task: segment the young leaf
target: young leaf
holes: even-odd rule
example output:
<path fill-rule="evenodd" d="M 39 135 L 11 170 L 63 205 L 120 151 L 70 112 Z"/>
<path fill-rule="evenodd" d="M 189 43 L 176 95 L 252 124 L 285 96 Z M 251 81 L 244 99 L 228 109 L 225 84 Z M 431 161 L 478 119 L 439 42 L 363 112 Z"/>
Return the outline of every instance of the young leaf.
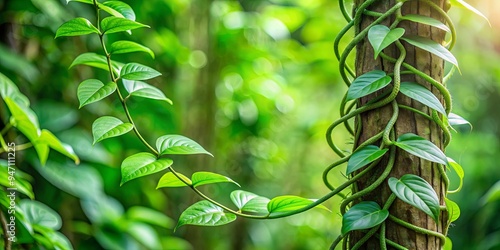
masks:
<path fill-rule="evenodd" d="M 147 53 L 153 58 L 155 57 L 154 52 L 149 48 L 140 44 L 130 41 L 117 41 L 113 43 L 112 43 L 109 49 L 109 53 L 112 54 L 119 54 L 135 52 L 143 52 Z"/>
<path fill-rule="evenodd" d="M 158 159 L 152 154 L 143 152 L 128 157 L 122 162 L 121 167 L 122 178 L 120 186 L 129 181 L 136 178 L 152 174 L 158 172 L 167 168 L 172 165 L 173 161 L 171 159 L 165 158 Z"/>
<path fill-rule="evenodd" d="M 183 187 L 187 186 L 187 185 L 176 177 L 172 172 L 168 172 L 161 177 L 158 183 L 156 188 L 171 187 Z M 181 173 L 177 173 L 178 176 L 190 185 L 192 185 L 192 181 L 187 177 Z"/>
<path fill-rule="evenodd" d="M 19 91 L 18 87 L 7 77 L 1 73 L 0 74 L 0 96 L 4 99 L 8 97 L 13 101 L 20 105 L 27 107 L 30 105 L 29 99 Z"/>
<path fill-rule="evenodd" d="M 403 20 L 407 20 L 409 21 L 416 22 L 424 24 L 438 28 L 447 32 L 451 32 L 450 28 L 441 22 L 431 17 L 420 15 L 413 14 L 403 15 L 402 18 Z"/>
<path fill-rule="evenodd" d="M 460 7 L 468 10 L 485 19 L 491 27 L 491 24 L 487 17 L 478 10 L 463 0 L 450 0 L 450 3 L 454 6 Z"/>
<path fill-rule="evenodd" d="M 272 199 L 270 201 L 267 205 L 267 208 L 270 214 L 276 214 L 291 211 L 297 210 L 307 206 L 314 202 L 313 200 L 307 199 L 302 197 L 290 195 L 287 195 L 283 196 L 279 196 Z M 329 209 L 322 205 L 318 205 L 315 207 L 324 209 L 330 211 Z"/>
<path fill-rule="evenodd" d="M 121 18 L 113 16 L 112 16 L 104 18 L 101 22 L 101 26 L 103 31 L 103 33 L 108 34 L 126 31 L 145 27 L 149 27 L 150 26 L 146 25 L 124 18 Z"/>
<path fill-rule="evenodd" d="M 401 38 L 403 40 L 414 46 L 427 51 L 440 57 L 446 61 L 450 62 L 458 68 L 458 63 L 456 59 L 452 53 L 440 44 L 430 39 L 424 37 L 416 36 L 406 36 Z"/>
<path fill-rule="evenodd" d="M 353 153 L 348 161 L 346 173 L 346 175 L 348 175 L 361 168 L 372 162 L 373 162 L 383 156 L 388 150 L 387 148 L 381 149 L 378 147 L 374 145 L 368 145 L 358 150 Z"/>
<path fill-rule="evenodd" d="M 363 201 L 350 208 L 343 216 L 342 223 L 342 227 L 341 231 L 342 235 L 346 235 L 349 232 L 355 230 L 368 229 L 376 226 L 385 221 L 389 215 L 388 211 L 384 209 L 381 209 L 379 205 L 375 202 L 371 201 Z"/>
<path fill-rule="evenodd" d="M 80 17 L 78 17 L 70 20 L 64 23 L 57 29 L 55 37 L 56 38 L 63 36 L 75 36 L 91 34 L 93 33 L 100 34 L 99 30 L 94 26 L 92 24 L 90 21 L 84 18 Z"/>
<path fill-rule="evenodd" d="M 383 25 L 374 25 L 368 32 L 368 39 L 374 50 L 374 58 L 376 59 L 380 52 L 391 44 L 398 40 L 406 31 L 402 28 L 395 28 L 391 30 L 387 27 Z"/>
<path fill-rule="evenodd" d="M 69 67 L 70 68 L 77 65 L 85 65 L 109 71 L 109 69 L 106 57 L 102 55 L 100 55 L 93 53 L 84 53 L 82 54 L 81 54 L 73 61 Z M 118 73 L 123 65 L 123 64 L 118 62 L 112 61 L 112 65 L 114 73 Z"/>
<path fill-rule="evenodd" d="M 457 220 L 460 216 L 460 209 L 458 205 L 458 204 L 447 198 L 445 198 L 445 202 L 448 213 L 448 224 L 449 224 Z"/>
<path fill-rule="evenodd" d="M 107 83 L 105 86 L 100 80 L 94 79 L 87 79 L 80 84 L 77 90 L 77 94 L 80 104 L 79 109 L 86 105 L 91 103 L 96 102 L 112 94 L 116 89 L 117 85 L 113 82 Z"/>
<path fill-rule="evenodd" d="M 235 184 L 240 187 L 240 185 L 239 184 L 228 177 L 219 174 L 208 172 L 197 172 L 192 175 L 191 179 L 193 183 L 192 185 L 195 187 L 208 184 L 226 182 L 230 182 Z"/>
<path fill-rule="evenodd" d="M 130 20 L 135 21 L 136 17 L 134 12 L 132 8 L 127 4 L 121 1 L 107 1 L 103 3 L 98 3 L 98 7 L 103 10 L 112 15 L 116 17 L 129 19 Z"/>
<path fill-rule="evenodd" d="M 462 117 L 456 114 L 452 113 L 451 112 L 448 116 L 448 119 L 449 125 L 453 126 L 464 125 L 464 124 L 469 125 L 472 130 L 472 124 L 468 121 Z"/>
<path fill-rule="evenodd" d="M 464 173 L 464 171 L 461 165 L 457 163 L 452 159 L 448 157 L 447 159 L 448 161 L 448 166 L 452 168 L 455 172 L 459 178 L 459 185 L 456 190 L 448 192 L 453 193 L 460 191 L 462 187 L 463 183 Z"/>
<path fill-rule="evenodd" d="M 440 210 L 440 206 L 438 197 L 435 191 L 429 183 L 422 178 L 418 176 L 410 174 L 407 174 L 402 176 L 399 180 L 393 177 L 389 178 L 388 182 L 389 186 L 392 191 L 398 198 L 411 205 L 421 210 L 433 218 L 437 223 L 439 216 Z"/>
<path fill-rule="evenodd" d="M 212 155 L 197 143 L 190 139 L 186 137 L 179 135 L 164 135 L 157 139 L 156 146 L 161 155 L 168 154 L 205 154 Z"/>
<path fill-rule="evenodd" d="M 442 250 L 453 250 L 453 245 L 452 240 L 448 237 L 446 237 L 445 242 L 442 248 Z"/>
<path fill-rule="evenodd" d="M 59 230 L 62 225 L 62 221 L 60 215 L 52 209 L 46 205 L 42 203 L 37 201 L 24 199 L 19 202 L 19 207 L 24 213 L 25 218 L 31 225 L 35 226 L 35 225 L 44 227 L 49 228 L 55 230 Z"/>
<path fill-rule="evenodd" d="M 92 126 L 93 140 L 93 144 L 105 139 L 113 137 L 119 136 L 128 132 L 133 129 L 133 125 L 130 123 L 124 123 L 119 119 L 114 117 L 108 116 L 104 116 L 95 120 Z"/>
<path fill-rule="evenodd" d="M 347 97 L 347 101 L 356 99 L 365 96 L 374 92 L 388 85 L 392 80 L 390 76 L 387 76 L 385 72 L 380 70 L 375 70 L 366 73 L 356 78 L 352 83 L 348 90 Z"/>
<path fill-rule="evenodd" d="M 14 101 L 9 97 L 5 97 L 4 100 L 12 116 L 11 121 L 13 122 L 13 126 L 15 127 L 22 133 L 31 141 L 37 140 L 41 133 L 39 126 L 38 118 L 34 112 L 27 106 L 18 103 Z"/>
<path fill-rule="evenodd" d="M 446 116 L 446 112 L 443 106 L 437 97 L 430 91 L 426 88 L 417 83 L 411 82 L 403 82 L 400 87 L 400 91 L 405 95 L 413 99 L 418 101 L 427 106 L 437 111 Z"/>
<path fill-rule="evenodd" d="M 132 81 L 124 79 L 122 81 L 124 86 L 127 91 L 131 96 L 135 96 L 152 99 L 165 101 L 166 102 L 170 104 L 172 104 L 171 100 L 165 96 L 163 92 L 157 88 L 144 82 L 138 81 Z"/>
<path fill-rule="evenodd" d="M 270 200 L 267 198 L 259 196 L 250 192 L 245 191 L 241 190 L 236 190 L 230 193 L 230 197 L 233 203 L 237 206 L 240 211 L 245 212 L 268 214 L 267 205 Z"/>
<path fill-rule="evenodd" d="M 177 224 L 176 229 L 184 225 L 189 225 L 212 226 L 217 226 L 227 224 L 235 220 L 236 219 L 236 215 L 229 213 L 225 213 L 223 209 L 209 202 L 209 201 L 204 200 L 196 203 L 186 209 L 181 215 Z"/>
<path fill-rule="evenodd" d="M 395 145 L 411 154 L 430 161 L 445 165 L 448 163 L 447 158 L 441 150 L 431 142 L 417 135 L 411 133 L 407 133 L 400 136 L 395 143 Z"/>
<path fill-rule="evenodd" d="M 128 63 L 123 66 L 120 72 L 120 77 L 124 79 L 133 80 L 145 80 L 153 78 L 162 75 L 159 72 L 147 66 L 136 63 Z"/>
<path fill-rule="evenodd" d="M 49 147 L 55 150 L 71 159 L 75 161 L 75 164 L 79 164 L 80 161 L 78 157 L 74 152 L 71 146 L 61 142 L 57 137 L 47 130 L 43 129 L 40 136 L 37 140 L 33 142 L 33 144 L 39 156 L 41 164 L 45 165 L 49 152 Z"/>

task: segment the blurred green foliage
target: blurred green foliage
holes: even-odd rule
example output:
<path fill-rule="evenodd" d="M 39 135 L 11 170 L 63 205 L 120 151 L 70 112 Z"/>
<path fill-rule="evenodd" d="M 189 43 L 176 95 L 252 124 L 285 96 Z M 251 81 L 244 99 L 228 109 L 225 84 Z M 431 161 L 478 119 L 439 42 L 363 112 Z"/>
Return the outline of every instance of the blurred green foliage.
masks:
<path fill-rule="evenodd" d="M 134 35 L 111 34 L 108 43 L 125 38 L 150 46 L 156 55 L 155 59 L 143 53 L 117 55 L 115 60 L 140 62 L 151 66 L 164 75 L 149 82 L 165 92 L 175 105 L 138 99 L 129 103 L 139 129 L 149 132 L 144 136 L 150 141 L 166 133 L 181 133 L 197 141 L 216 157 L 194 156 L 173 159 L 186 176 L 203 169 L 229 176 L 251 192 L 268 197 L 291 194 L 314 198 L 328 192 L 320 180 L 322 171 L 334 158 L 323 137 L 328 124 L 339 116 L 336 110 L 346 89 L 340 79 L 332 46 L 334 37 L 345 24 L 335 1 L 319 0 L 256 0 L 222 1 L 217 0 L 129 1 L 139 20 L 153 28 L 134 31 Z M 54 0 L 0 0 L 0 71 L 14 81 L 29 99 L 42 127 L 51 131 L 62 141 L 72 145 L 82 162 L 79 166 L 53 151 L 45 167 L 37 165 L 36 152 L 29 148 L 18 161 L 19 168 L 33 177 L 33 189 L 36 199 L 58 212 L 63 220 L 62 231 L 78 249 L 326 249 L 340 232 L 341 218 L 338 211 L 339 197 L 325 203 L 334 213 L 315 210 L 288 218 L 271 221 L 254 221 L 241 219 L 230 225 L 214 228 L 183 227 L 173 233 L 174 222 L 183 210 L 197 200 L 187 189 L 155 189 L 160 174 L 132 181 L 120 187 L 120 163 L 124 158 L 145 148 L 132 133 L 92 145 L 91 126 L 96 117 L 109 114 L 124 118 L 118 102 L 110 99 L 78 109 L 76 90 L 78 83 L 95 75 L 106 78 L 106 72 L 86 67 L 67 68 L 76 56 L 87 51 L 102 53 L 96 36 L 54 40 L 55 30 L 65 21 L 77 16 L 95 20 L 93 9 L 83 4 Z M 500 178 L 496 158 L 500 150 L 500 114 L 497 110 L 500 105 L 500 34 L 492 31 L 500 29 L 500 20 L 495 14 L 500 8 L 498 1 L 469 1 L 491 19 L 491 28 L 484 20 L 460 9 L 451 9 L 452 20 L 456 20 L 459 40 L 453 52 L 460 62 L 462 74 L 456 73 L 448 84 L 454 98 L 454 112 L 468 119 L 475 126 L 471 133 L 467 126 L 456 133 L 446 153 L 465 168 L 465 180 L 462 191 L 451 196 L 461 207 L 461 216 L 449 230 L 456 249 L 500 249 L 500 222 L 496 217 L 500 208 L 497 189 L 485 194 Z M 207 187 L 206 192 L 225 203 L 234 187 L 230 183 Z M 350 149 L 352 141 L 345 131 L 335 131 L 334 138 Z M 8 116 L 5 106 L 0 105 L 2 129 Z M 11 140 L 23 140 L 14 134 Z"/>

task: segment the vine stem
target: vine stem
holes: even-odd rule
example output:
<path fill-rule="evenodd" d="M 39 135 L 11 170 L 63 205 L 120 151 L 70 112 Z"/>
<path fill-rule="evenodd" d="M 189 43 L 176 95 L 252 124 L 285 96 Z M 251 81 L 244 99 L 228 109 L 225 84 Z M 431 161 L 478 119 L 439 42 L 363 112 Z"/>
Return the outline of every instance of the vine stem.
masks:
<path fill-rule="evenodd" d="M 441 245 L 443 245 L 446 240 L 446 237 L 442 234 L 434 231 L 419 227 L 407 222 L 400 219 L 392 215 L 389 215 L 389 219 L 400 225 L 413 230 L 417 232 L 418 233 L 433 236 L 439 238 L 441 241 Z"/>
<path fill-rule="evenodd" d="M 10 121 L 5 125 L 5 127 L 0 131 L 0 135 L 4 136 L 11 127 L 12 129 L 12 125 Z"/>
<path fill-rule="evenodd" d="M 2 228 L 4 232 L 4 246 L 5 250 L 11 250 L 12 248 L 12 242 L 9 240 L 8 233 L 7 234 L 8 230 L 7 221 L 3 212 L 1 210 L 0 213 L 0 219 L 2 226 Z"/>

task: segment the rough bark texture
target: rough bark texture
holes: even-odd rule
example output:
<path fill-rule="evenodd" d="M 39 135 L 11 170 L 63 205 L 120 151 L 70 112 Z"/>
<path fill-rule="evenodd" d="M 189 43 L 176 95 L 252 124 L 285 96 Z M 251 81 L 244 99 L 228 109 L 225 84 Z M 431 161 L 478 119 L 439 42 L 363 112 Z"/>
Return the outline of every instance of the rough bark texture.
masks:
<path fill-rule="evenodd" d="M 420 176 L 429 182 L 437 192 L 441 205 L 444 205 L 445 188 L 440 175 L 437 165 L 414 156 L 398 149 L 395 164 L 390 176 L 398 178 L 405 174 L 414 174 Z M 399 117 L 395 126 L 396 138 L 402 134 L 410 132 L 417 134 L 431 141 L 443 150 L 442 132 L 436 124 L 418 115 L 406 110 L 400 109 Z M 386 237 L 391 240 L 403 245 L 409 249 L 441 249 L 442 242 L 437 238 L 420 234 L 387 220 L 386 225 Z M 397 199 L 390 208 L 390 214 L 417 226 L 440 232 L 443 232 L 446 220 L 446 213 L 440 213 L 440 221 L 437 225 L 431 217 L 417 209 Z M 443 60 L 425 51 L 413 47 L 403 42 L 407 51 L 406 62 L 412 65 L 441 82 L 443 75 Z M 392 72 L 394 67 L 393 63 L 383 61 L 380 57 L 374 60 L 372 47 L 366 38 L 357 46 L 356 65 L 356 72 L 358 76 L 369 71 L 376 69 Z M 362 123 L 361 134 L 358 144 L 364 141 L 383 129 L 392 114 L 392 109 L 389 105 L 379 109 L 362 114 L 360 118 Z M 444 38 L 444 33 L 437 29 L 424 25 L 403 21 L 398 25 L 406 30 L 406 35 L 417 35 L 430 38 L 437 42 L 442 43 Z M 439 20 L 443 19 L 424 2 L 413 0 L 404 4 L 402 14 L 416 14 L 433 17 Z M 382 206 L 391 193 L 386 181 L 381 186 L 369 195 L 365 196 L 363 200 L 376 201 Z M 374 167 L 373 173 L 369 173 L 356 184 L 358 190 L 364 189 L 378 177 L 386 166 L 387 158 L 380 162 L 380 167 Z M 416 108 L 430 114 L 429 109 L 421 104 L 400 94 L 397 98 L 398 103 Z M 379 0 L 368 9 L 379 12 L 384 12 L 395 4 L 396 0 Z M 410 81 L 417 82 L 431 89 L 438 98 L 442 98 L 438 91 L 434 89 L 422 79 L 413 75 L 402 75 L 402 81 Z M 377 238 L 373 238 L 364 245 L 361 249 L 381 249 Z M 355 232 L 350 235 L 349 244 L 354 245 L 364 234 L 360 232 Z M 396 59 L 400 53 L 394 45 L 383 51 Z M 365 16 L 358 29 L 359 31 L 369 25 L 375 18 Z M 362 105 L 381 92 L 360 100 Z M 445 0 L 431 0 L 438 5 L 443 7 Z M 387 20 L 381 24 L 389 26 L 393 20 Z M 356 0 L 356 5 L 358 6 L 366 0 Z"/>

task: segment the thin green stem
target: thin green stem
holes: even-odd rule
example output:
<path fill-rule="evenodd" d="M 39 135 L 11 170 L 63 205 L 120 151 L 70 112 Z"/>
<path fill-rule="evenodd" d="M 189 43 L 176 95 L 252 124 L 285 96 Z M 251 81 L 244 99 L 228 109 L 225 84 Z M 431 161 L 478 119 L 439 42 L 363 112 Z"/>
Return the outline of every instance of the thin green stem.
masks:
<path fill-rule="evenodd" d="M 7 152 L 9 149 L 3 137 L 4 136 L 0 136 L 0 143 L 2 151 L 0 151 L 0 153 Z"/>
<path fill-rule="evenodd" d="M 439 238 L 441 241 L 441 245 L 443 245 L 446 240 L 446 237 L 442 234 L 441 233 L 430 230 L 416 226 L 412 224 L 398 218 L 392 215 L 389 215 L 389 219 L 400 225 L 412 230 L 418 233 L 433 236 Z"/>
<path fill-rule="evenodd" d="M 402 109 L 405 109 L 420 115 L 427 119 L 431 121 L 433 121 L 433 118 L 424 112 L 412 107 L 400 104 L 398 104 L 398 107 Z"/>
<path fill-rule="evenodd" d="M 16 151 L 20 151 L 33 147 L 33 144 L 30 142 L 26 143 L 20 145 L 16 145 L 15 148 Z"/>
<path fill-rule="evenodd" d="M 11 125 L 10 120 L 0 132 L 0 135 L 4 136 L 11 127 L 12 129 L 12 123 Z"/>
<path fill-rule="evenodd" d="M 356 250 L 362 247 L 362 245 L 372 237 L 378 230 L 380 226 L 380 225 L 377 226 L 372 228 L 358 241 L 356 243 L 351 249 L 352 250 Z"/>

